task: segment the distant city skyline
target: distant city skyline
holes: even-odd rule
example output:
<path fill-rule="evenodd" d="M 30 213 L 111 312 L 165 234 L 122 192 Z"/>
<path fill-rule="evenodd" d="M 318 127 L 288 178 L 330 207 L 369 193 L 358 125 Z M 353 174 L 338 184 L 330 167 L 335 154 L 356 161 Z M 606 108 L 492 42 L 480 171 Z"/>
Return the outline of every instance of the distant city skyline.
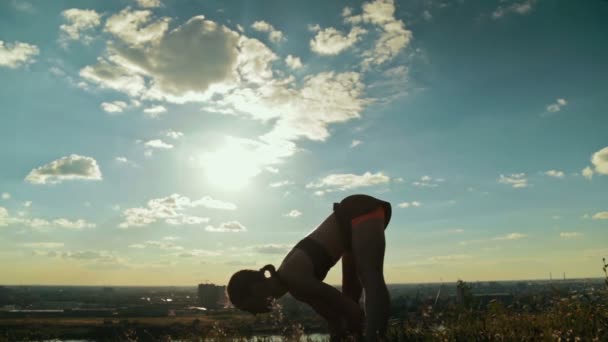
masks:
<path fill-rule="evenodd" d="M 387 283 L 408 283 L 533 279 L 602 277 L 602 257 L 608 257 L 608 102 L 607 1 L 524 0 L 460 1 L 419 0 L 409 1 L 380 0 L 343 2 L 150 0 L 72 1 L 13 0 L 0 3 L 0 285 L 38 284 L 85 285 L 194 285 L 207 281 L 225 286 L 231 274 L 242 268 L 258 269 L 269 263 L 279 264 L 289 249 L 331 213 L 332 204 L 353 193 L 366 193 L 393 203 L 393 215 L 386 234 L 385 276 Z M 326 279 L 334 285 L 340 282 L 339 262 Z"/>

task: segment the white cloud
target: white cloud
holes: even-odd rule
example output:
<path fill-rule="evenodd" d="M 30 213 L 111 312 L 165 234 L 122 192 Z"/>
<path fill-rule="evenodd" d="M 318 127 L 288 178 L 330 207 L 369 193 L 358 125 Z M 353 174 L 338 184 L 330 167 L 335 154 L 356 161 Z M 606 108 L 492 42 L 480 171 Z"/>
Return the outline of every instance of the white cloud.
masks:
<path fill-rule="evenodd" d="M 560 232 L 560 237 L 564 239 L 568 239 L 581 237 L 584 234 L 577 232 Z"/>
<path fill-rule="evenodd" d="M 291 184 L 293 183 L 288 180 L 284 180 L 282 181 L 274 182 L 269 184 L 270 187 L 276 188 L 286 186 Z"/>
<path fill-rule="evenodd" d="M 325 192 L 340 190 L 341 191 L 364 187 L 366 187 L 388 183 L 390 181 L 390 177 L 386 176 L 381 172 L 374 173 L 366 172 L 362 175 L 350 174 L 331 174 L 318 181 L 307 184 L 305 188 L 311 188 L 315 189 L 324 188 Z"/>
<path fill-rule="evenodd" d="M 296 218 L 302 215 L 302 214 L 303 213 L 296 209 L 294 209 L 287 213 L 283 216 L 294 218 Z"/>
<path fill-rule="evenodd" d="M 251 249 L 256 253 L 263 254 L 275 254 L 284 255 L 288 253 L 293 247 L 293 245 L 285 244 L 268 244 L 264 245 L 260 245 L 248 247 Z"/>
<path fill-rule="evenodd" d="M 6 208 L 0 207 L 0 226 L 6 226 L 10 224 L 16 225 L 20 225 L 39 230 L 47 230 L 51 228 L 60 228 L 78 230 L 97 227 L 96 225 L 83 219 L 80 219 L 72 221 L 64 218 L 59 218 L 50 220 L 38 218 L 25 217 L 26 213 L 20 211 L 18 216 L 11 216 Z"/>
<path fill-rule="evenodd" d="M 221 223 L 219 227 L 215 227 L 210 225 L 205 228 L 206 231 L 213 232 L 242 232 L 247 231 L 246 227 L 237 221 L 229 221 L 231 222 L 227 222 Z"/>
<path fill-rule="evenodd" d="M 25 243 L 21 244 L 25 247 L 30 248 L 55 249 L 64 247 L 64 243 L 50 242 L 35 242 L 33 243 Z"/>
<path fill-rule="evenodd" d="M 106 52 L 95 65 L 85 67 L 79 72 L 83 78 L 102 87 L 116 90 L 138 99 L 182 103 L 195 101 L 205 103 L 203 110 L 255 119 L 269 125 L 270 131 L 254 140 L 229 137 L 226 148 L 220 147 L 216 153 L 205 153 L 210 159 L 217 160 L 227 148 L 240 150 L 251 165 L 246 165 L 247 177 L 253 177 L 268 167 L 275 167 L 297 151 L 296 142 L 300 139 L 323 141 L 330 136 L 329 125 L 359 118 L 364 106 L 372 101 L 363 98 L 364 85 L 358 72 L 324 72 L 304 77 L 301 82 L 292 77 L 275 80 L 272 64 L 279 57 L 260 41 L 248 38 L 235 31 L 199 16 L 195 17 L 171 30 L 163 28 L 162 22 L 169 22 L 167 18 L 156 19 L 150 11 L 134 11 L 127 9 L 119 13 L 113 22 L 109 19 L 105 29 L 115 37 L 108 42 Z M 142 30 L 155 33 L 140 34 Z"/>
<path fill-rule="evenodd" d="M 195 225 L 208 222 L 209 218 L 192 216 L 185 213 L 186 210 L 191 208 L 202 207 L 213 209 L 232 210 L 236 210 L 236 205 L 206 196 L 198 200 L 193 201 L 189 198 L 178 194 L 173 194 L 167 197 L 148 200 L 146 207 L 142 207 L 130 208 L 123 211 L 123 216 L 124 220 L 119 226 L 120 228 L 139 227 L 145 226 L 158 221 L 163 221 L 168 224 L 175 225 Z"/>
<path fill-rule="evenodd" d="M 63 218 L 59 218 L 61 219 L 56 219 L 52 221 L 53 225 L 61 228 L 78 230 L 88 228 L 95 228 L 96 226 L 95 224 L 87 222 L 86 220 L 81 219 L 73 221 Z"/>
<path fill-rule="evenodd" d="M 608 211 L 603 211 L 605 212 L 599 212 L 593 215 L 592 218 L 592 219 L 599 220 L 608 220 Z"/>
<path fill-rule="evenodd" d="M 587 166 L 581 172 L 584 177 L 590 180 L 592 179 L 594 172 L 592 168 L 588 166 Z"/>
<path fill-rule="evenodd" d="M 365 23 L 374 25 L 382 30 L 373 48 L 364 52 L 363 55 L 364 59 L 362 63 L 363 67 L 367 68 L 373 65 L 379 65 L 391 60 L 403 49 L 408 46 L 413 36 L 411 31 L 406 29 L 403 22 L 395 18 L 395 7 L 394 0 L 376 0 L 371 2 L 367 2 L 362 5 L 362 14 L 358 15 L 353 15 L 345 18 L 346 22 L 354 24 Z"/>
<path fill-rule="evenodd" d="M 517 240 L 522 239 L 527 237 L 527 235 L 526 234 L 518 233 L 511 233 L 504 236 L 499 236 L 492 239 L 495 240 Z"/>
<path fill-rule="evenodd" d="M 125 109 L 128 107 L 127 103 L 123 101 L 114 101 L 112 102 L 104 102 L 101 104 L 101 108 L 106 112 L 111 113 L 121 113 Z"/>
<path fill-rule="evenodd" d="M 285 62 L 291 69 L 296 70 L 302 68 L 302 63 L 299 57 L 293 56 L 290 54 L 285 58 Z"/>
<path fill-rule="evenodd" d="M 175 243 L 168 241 L 170 242 L 164 241 L 156 241 L 150 240 L 143 243 L 147 246 L 153 246 L 163 250 L 182 250 L 185 249 L 181 246 L 175 244 Z"/>
<path fill-rule="evenodd" d="M 152 148 L 159 149 L 172 149 L 174 146 L 159 139 L 155 139 L 145 142 L 145 146 Z"/>
<path fill-rule="evenodd" d="M 561 110 L 561 108 L 567 105 L 567 101 L 565 100 L 566 99 L 558 98 L 555 103 L 554 103 L 547 105 L 546 110 L 547 112 L 551 113 L 555 113 Z"/>
<path fill-rule="evenodd" d="M 424 10 L 422 14 L 422 16 L 426 21 L 430 21 L 433 17 L 431 13 L 427 10 Z"/>
<path fill-rule="evenodd" d="M 136 0 L 136 1 L 138 5 L 139 6 L 143 8 L 154 8 L 159 7 L 162 5 L 160 0 Z"/>
<path fill-rule="evenodd" d="M 418 187 L 423 187 L 434 188 L 439 186 L 439 183 L 445 182 L 445 179 L 441 178 L 434 178 L 430 176 L 426 175 L 423 175 L 419 180 L 412 182 L 412 185 Z"/>
<path fill-rule="evenodd" d="M 23 203 L 23 207 L 24 206 L 28 208 L 32 206 L 32 201 L 27 201 Z"/>
<path fill-rule="evenodd" d="M 114 159 L 118 162 L 123 163 L 127 163 L 130 161 L 125 157 L 117 157 Z"/>
<path fill-rule="evenodd" d="M 39 50 L 37 46 L 26 43 L 21 42 L 7 43 L 6 45 L 4 41 L 0 40 L 0 67 L 17 68 L 23 65 L 30 63 L 34 61 L 33 57 L 39 54 Z"/>
<path fill-rule="evenodd" d="M 514 3 L 510 5 L 506 6 L 500 5 L 492 14 L 493 19 L 498 19 L 503 17 L 509 14 L 516 14 L 523 15 L 527 14 L 531 12 L 537 0 L 525 0 L 523 1 Z"/>
<path fill-rule="evenodd" d="M 6 192 L 3 192 L 0 197 L 4 200 L 7 200 L 11 198 L 11 194 Z"/>
<path fill-rule="evenodd" d="M 66 41 L 69 40 L 82 40 L 83 43 L 89 43 L 92 39 L 92 37 L 83 34 L 83 31 L 88 31 L 100 25 L 101 16 L 95 10 L 87 10 L 72 8 L 73 9 L 64 10 L 62 13 L 63 18 L 66 20 L 67 24 L 63 24 L 59 27 L 62 32 L 62 40 Z"/>
<path fill-rule="evenodd" d="M 565 175 L 563 171 L 555 170 L 549 170 L 544 173 L 544 174 L 550 177 L 557 178 L 564 178 Z"/>
<path fill-rule="evenodd" d="M 104 30 L 115 36 L 125 43 L 132 46 L 136 46 L 160 39 L 168 29 L 170 19 L 163 18 L 150 23 L 151 19 L 153 15 L 151 11 L 147 10 L 133 10 L 127 8 L 107 19 Z"/>
<path fill-rule="evenodd" d="M 351 148 L 353 148 L 361 144 L 363 142 L 360 140 L 355 140 L 357 139 L 353 140 L 352 141 L 350 145 Z"/>
<path fill-rule="evenodd" d="M 595 169 L 594 171 L 599 174 L 606 175 L 608 175 L 608 146 L 594 153 L 591 159 L 591 161 Z"/>
<path fill-rule="evenodd" d="M 350 32 L 346 35 L 332 27 L 327 28 L 318 31 L 315 37 L 310 42 L 310 47 L 313 52 L 322 55 L 336 55 L 352 46 L 361 39 L 361 36 L 368 32 L 360 27 L 354 26 Z"/>
<path fill-rule="evenodd" d="M 148 116 L 152 118 L 156 118 L 160 117 L 161 114 L 166 112 L 167 110 L 164 106 L 160 105 L 157 106 L 151 107 L 150 107 L 143 110 Z"/>
<path fill-rule="evenodd" d="M 144 249 L 145 247 L 145 245 L 143 244 L 132 244 L 128 246 L 129 248 L 140 249 Z"/>
<path fill-rule="evenodd" d="M 179 139 L 185 135 L 183 133 L 179 131 L 169 130 L 166 134 L 167 137 L 171 138 L 176 140 Z"/>
<path fill-rule="evenodd" d="M 176 256 L 183 257 L 210 257 L 217 256 L 221 255 L 221 253 L 216 251 L 212 251 L 200 249 L 194 249 L 192 250 L 180 253 Z"/>
<path fill-rule="evenodd" d="M 169 18 L 155 19 L 151 11 L 143 10 L 134 11 L 128 8 L 109 18 L 104 29 L 114 36 L 117 41 L 110 40 L 107 45 L 106 55 L 99 58 L 96 65 L 84 67 L 81 71 L 82 77 L 103 87 L 117 90 L 135 96 L 181 103 L 191 101 L 199 101 L 204 98 L 203 94 L 209 87 L 227 81 L 232 83 L 238 76 L 234 71 L 241 47 L 238 33 L 201 16 L 193 17 L 184 24 L 168 31 Z"/>
<path fill-rule="evenodd" d="M 200 199 L 192 202 L 192 206 L 196 207 L 201 206 L 207 208 L 213 209 L 228 210 L 236 210 L 237 206 L 235 204 L 228 202 L 215 199 L 209 196 L 205 196 Z"/>
<path fill-rule="evenodd" d="M 250 26 L 255 30 L 261 32 L 268 32 L 269 36 L 269 40 L 274 43 L 278 43 L 285 39 L 283 33 L 275 28 L 270 24 L 264 21 L 256 21 Z"/>
<path fill-rule="evenodd" d="M 61 158 L 34 169 L 26 176 L 25 180 L 32 184 L 57 184 L 67 180 L 102 180 L 102 175 L 96 160 L 90 157 L 73 154 L 72 155 Z"/>
<path fill-rule="evenodd" d="M 422 204 L 420 202 L 416 201 L 411 201 L 413 202 L 402 202 L 398 204 L 398 207 L 403 208 L 416 207 L 420 207 Z"/>
<path fill-rule="evenodd" d="M 508 184 L 512 186 L 514 188 L 525 188 L 529 186 L 528 181 L 528 180 L 525 173 L 519 173 L 517 174 L 513 174 L 506 176 L 501 174 L 499 179 L 498 182 L 504 184 Z"/>

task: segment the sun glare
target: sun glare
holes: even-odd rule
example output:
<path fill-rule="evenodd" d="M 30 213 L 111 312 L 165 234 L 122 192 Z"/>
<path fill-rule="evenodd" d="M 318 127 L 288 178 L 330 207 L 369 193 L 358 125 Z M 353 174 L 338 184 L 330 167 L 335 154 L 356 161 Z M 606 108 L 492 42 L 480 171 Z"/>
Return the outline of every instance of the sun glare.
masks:
<path fill-rule="evenodd" d="M 203 155 L 202 160 L 207 179 L 213 185 L 226 190 L 239 190 L 247 186 L 251 179 L 257 175 L 260 171 L 256 157 L 255 152 L 244 147 L 233 141 L 229 141 L 221 148 L 216 151 Z"/>

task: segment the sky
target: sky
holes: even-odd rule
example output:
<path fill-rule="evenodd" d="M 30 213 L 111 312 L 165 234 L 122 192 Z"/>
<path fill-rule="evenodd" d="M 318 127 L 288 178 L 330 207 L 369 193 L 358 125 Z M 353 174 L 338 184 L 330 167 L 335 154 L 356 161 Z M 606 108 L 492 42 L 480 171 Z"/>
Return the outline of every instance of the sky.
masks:
<path fill-rule="evenodd" d="M 386 231 L 385 279 L 389 283 L 523 279 L 601 277 L 601 257 L 608 257 L 608 83 L 608 1 L 525 0 L 299 1 L 124 0 L 90 1 L 5 0 L 0 7 L 0 284 L 141 285 L 194 285 L 201 282 L 226 283 L 232 273 L 243 268 L 258 269 L 270 262 L 278 265 L 290 248 L 331 214 L 332 204 L 351 194 L 365 193 L 393 203 L 393 217 Z M 327 282 L 339 284 L 339 263 L 329 274 Z"/>

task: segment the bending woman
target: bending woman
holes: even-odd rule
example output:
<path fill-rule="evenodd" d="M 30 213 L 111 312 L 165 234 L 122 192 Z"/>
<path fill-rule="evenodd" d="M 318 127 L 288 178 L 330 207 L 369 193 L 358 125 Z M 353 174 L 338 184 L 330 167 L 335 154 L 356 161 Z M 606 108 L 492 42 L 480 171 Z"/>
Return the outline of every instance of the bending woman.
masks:
<path fill-rule="evenodd" d="M 295 298 L 310 305 L 315 311 L 327 320 L 332 339 L 342 336 L 361 334 L 364 320 L 366 341 L 376 341 L 386 334 L 390 300 L 383 274 L 383 265 L 385 249 L 385 240 L 384 231 L 390 220 L 392 207 L 389 203 L 367 195 L 358 194 L 346 197 L 339 203 L 334 203 L 333 212 L 315 229 L 295 246 L 286 256 L 277 270 L 273 265 L 268 265 L 260 270 L 241 270 L 232 276 L 227 287 L 228 296 L 235 307 L 256 314 L 270 311 L 272 300 L 280 297 L 288 292 Z M 328 271 L 342 258 L 342 292 L 323 282 Z M 363 290 L 365 291 L 365 316 L 358 304 Z"/>

